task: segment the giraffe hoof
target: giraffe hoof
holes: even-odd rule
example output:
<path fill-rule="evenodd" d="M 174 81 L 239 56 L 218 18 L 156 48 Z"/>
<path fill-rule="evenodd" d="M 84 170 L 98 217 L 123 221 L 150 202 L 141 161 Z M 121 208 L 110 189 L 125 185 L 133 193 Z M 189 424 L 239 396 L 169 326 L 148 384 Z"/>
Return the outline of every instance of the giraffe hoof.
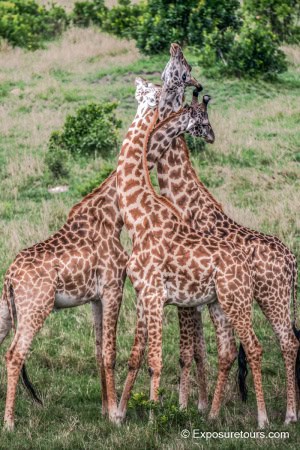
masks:
<path fill-rule="evenodd" d="M 11 422 L 5 421 L 3 427 L 4 431 L 11 432 L 15 431 L 14 430 L 14 422 Z"/>
<path fill-rule="evenodd" d="M 208 407 L 208 405 L 207 401 L 199 400 L 198 405 L 198 410 L 200 413 L 204 413 L 207 409 Z"/>
<path fill-rule="evenodd" d="M 288 425 L 292 423 L 296 423 L 297 421 L 297 417 L 295 413 L 294 415 L 290 415 L 286 416 L 284 423 L 286 425 Z"/>
<path fill-rule="evenodd" d="M 103 417 L 106 417 L 108 414 L 108 410 L 106 408 L 102 408 L 101 413 Z"/>
<path fill-rule="evenodd" d="M 218 415 L 219 414 L 210 412 L 208 418 L 209 421 L 215 421 L 217 419 Z"/>
<path fill-rule="evenodd" d="M 258 428 L 260 429 L 264 429 L 268 427 L 269 426 L 269 422 L 267 418 L 261 420 L 259 420 L 258 424 Z"/>
<path fill-rule="evenodd" d="M 125 414 L 122 413 L 117 410 L 117 411 L 109 415 L 109 418 L 112 423 L 118 426 L 119 426 L 123 423 L 125 418 Z"/>

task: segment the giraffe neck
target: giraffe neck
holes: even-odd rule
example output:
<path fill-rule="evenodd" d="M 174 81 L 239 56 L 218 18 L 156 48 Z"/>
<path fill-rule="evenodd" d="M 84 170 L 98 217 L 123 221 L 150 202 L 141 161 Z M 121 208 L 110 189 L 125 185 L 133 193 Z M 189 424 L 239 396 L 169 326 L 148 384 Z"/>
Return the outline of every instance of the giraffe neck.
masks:
<path fill-rule="evenodd" d="M 171 115 L 174 111 L 178 111 L 182 106 L 184 97 L 184 86 L 174 86 L 170 88 L 163 85 L 161 94 L 158 108 L 159 110 L 159 120 L 162 121 Z"/>
<path fill-rule="evenodd" d="M 191 227 L 196 228 L 209 224 L 211 220 L 215 221 L 215 212 L 223 212 L 222 206 L 218 203 L 199 179 L 191 163 L 187 147 L 183 136 L 173 140 L 167 152 L 164 153 L 158 162 L 157 167 L 158 180 L 161 194 L 167 198 L 180 210 L 183 220 L 188 223 Z"/>
<path fill-rule="evenodd" d="M 117 177 L 117 186 L 120 211 L 127 229 L 132 240 L 136 237 L 140 230 L 146 227 L 145 223 L 143 219 L 147 218 L 151 213 L 156 212 L 161 208 L 170 210 L 170 214 L 179 218 L 178 212 L 171 203 L 156 194 L 152 186 L 149 175 L 149 171 L 154 165 L 176 136 L 184 132 L 187 126 L 189 118 L 189 114 L 188 110 L 175 114 L 159 124 L 150 136 L 158 115 L 158 111 L 149 110 L 143 118 L 136 118 L 129 129 L 126 137 L 123 143 L 118 162 Z"/>
<path fill-rule="evenodd" d="M 137 219 L 142 216 L 145 212 L 142 205 L 146 192 L 144 192 L 146 175 L 143 170 L 142 159 L 142 154 L 144 142 L 148 128 L 152 122 L 156 121 L 157 111 L 149 108 L 147 111 L 138 111 L 131 125 L 123 142 L 118 160 L 117 171 L 117 193 L 120 212 L 131 239 L 134 240 L 134 232 L 137 223 Z"/>

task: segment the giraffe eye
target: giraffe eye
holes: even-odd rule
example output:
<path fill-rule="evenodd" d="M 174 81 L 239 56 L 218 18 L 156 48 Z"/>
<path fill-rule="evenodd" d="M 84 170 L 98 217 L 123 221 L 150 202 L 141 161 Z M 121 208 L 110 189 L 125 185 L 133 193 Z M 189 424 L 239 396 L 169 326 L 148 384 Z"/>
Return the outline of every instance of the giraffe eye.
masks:
<path fill-rule="evenodd" d="M 185 81 L 186 81 L 186 74 L 185 72 L 182 76 L 182 80 Z"/>

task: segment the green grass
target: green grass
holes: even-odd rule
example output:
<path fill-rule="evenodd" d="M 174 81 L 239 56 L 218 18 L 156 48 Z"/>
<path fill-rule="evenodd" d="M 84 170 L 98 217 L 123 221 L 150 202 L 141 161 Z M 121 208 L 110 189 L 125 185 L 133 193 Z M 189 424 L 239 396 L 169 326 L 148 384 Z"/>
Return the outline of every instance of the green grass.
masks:
<path fill-rule="evenodd" d="M 147 413 L 138 407 L 130 409 L 124 426 L 117 428 L 101 417 L 100 390 L 94 355 L 92 320 L 89 306 L 51 314 L 34 343 L 28 363 L 29 374 L 44 397 L 44 409 L 33 405 L 22 388 L 18 390 L 16 410 L 16 432 L 12 434 L 1 432 L 0 449 L 159 449 L 222 448 L 226 449 L 275 448 L 295 448 L 299 440 L 300 424 L 284 427 L 285 401 L 284 367 L 276 339 L 257 307 L 254 313 L 254 327 L 265 351 L 263 361 L 263 380 L 267 406 L 272 430 L 288 430 L 290 439 L 240 439 L 206 440 L 181 438 L 180 430 L 184 428 L 205 431 L 256 431 L 256 408 L 251 377 L 249 402 L 245 405 L 240 402 L 236 386 L 236 366 L 232 371 L 220 418 L 213 424 L 196 412 L 197 386 L 193 373 L 189 411 L 183 415 L 171 407 L 178 404 L 179 350 L 177 316 L 175 307 L 166 307 L 164 333 L 164 366 L 162 378 L 165 406 L 152 424 L 147 421 Z M 19 250 L 45 238 L 63 224 L 69 210 L 81 197 L 81 193 L 104 173 L 107 167 L 115 165 L 117 154 L 108 161 L 101 159 L 72 162 L 69 179 L 64 180 L 69 186 L 69 192 L 54 196 L 48 193 L 49 180 L 46 175 L 44 157 L 51 132 L 61 127 L 67 114 L 90 101 L 115 101 L 119 103 L 117 114 L 123 120 L 120 141 L 124 135 L 135 113 L 134 79 L 138 74 L 157 82 L 167 58 L 141 58 L 131 43 L 118 41 L 90 30 L 73 30 L 48 48 L 34 53 L 10 51 L 1 53 L 0 82 L 0 274 L 1 278 Z M 200 177 L 236 221 L 263 231 L 278 235 L 300 258 L 299 205 L 300 164 L 299 149 L 300 50 L 293 49 L 299 60 L 274 82 L 206 79 L 194 56 L 187 54 L 193 66 L 193 72 L 213 98 L 210 108 L 210 118 L 216 134 L 216 143 L 192 154 L 192 161 Z M 132 288 L 127 281 L 118 330 L 118 353 L 116 371 L 118 395 L 122 391 L 135 323 L 135 296 Z M 205 310 L 205 333 L 207 345 L 210 401 L 213 394 L 217 372 L 217 358 L 215 336 L 208 314 Z M 3 415 L 6 388 L 4 355 L 9 343 L 8 339 L 0 349 L 1 363 L 0 408 Z M 134 391 L 148 393 L 149 377 L 145 363 L 139 375 Z M 67 48 L 71 50 L 72 59 L 68 58 Z"/>

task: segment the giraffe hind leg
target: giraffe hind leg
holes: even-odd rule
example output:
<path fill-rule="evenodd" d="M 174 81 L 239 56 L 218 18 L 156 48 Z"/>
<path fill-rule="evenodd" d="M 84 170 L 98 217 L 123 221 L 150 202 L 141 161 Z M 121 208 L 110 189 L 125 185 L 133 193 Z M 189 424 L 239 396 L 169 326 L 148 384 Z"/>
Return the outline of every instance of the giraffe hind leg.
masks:
<path fill-rule="evenodd" d="M 280 346 L 285 365 L 286 377 L 286 385 L 287 403 L 285 421 L 286 424 L 297 421 L 296 400 L 296 385 L 297 367 L 297 361 L 299 350 L 299 343 L 291 322 L 290 315 L 290 297 L 289 286 L 287 286 L 285 296 L 283 296 L 279 300 L 277 295 L 270 296 L 263 298 L 258 298 L 258 302 L 264 314 L 270 323 L 279 341 Z M 298 369 L 300 366 L 300 362 L 298 358 Z"/>
<path fill-rule="evenodd" d="M 14 426 L 14 415 L 16 391 L 18 380 L 33 339 L 42 326 L 46 318 L 51 311 L 54 303 L 54 292 L 49 292 L 47 298 L 40 302 L 43 304 L 43 309 L 32 306 L 29 314 L 21 314 L 20 307 L 18 311 L 18 325 L 15 337 L 6 355 L 7 383 L 7 392 L 4 419 L 4 427 L 8 430 L 13 430 Z M 30 390 L 31 383 L 27 383 L 29 390 Z M 27 382 L 26 377 L 26 368 L 25 371 L 25 383 Z"/>

